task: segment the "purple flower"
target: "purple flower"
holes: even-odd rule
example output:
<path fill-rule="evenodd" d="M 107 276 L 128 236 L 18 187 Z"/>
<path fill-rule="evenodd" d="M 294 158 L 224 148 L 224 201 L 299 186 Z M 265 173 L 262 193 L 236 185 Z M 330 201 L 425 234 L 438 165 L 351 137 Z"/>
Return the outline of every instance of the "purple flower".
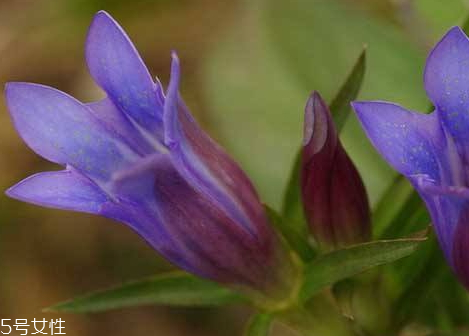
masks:
<path fill-rule="evenodd" d="M 454 26 L 435 47 L 428 57 L 424 75 L 425 90 L 435 107 L 435 111 L 428 115 L 407 110 L 400 106 L 390 103 L 377 101 L 365 102 L 356 102 L 352 104 L 368 136 L 378 150 L 393 167 L 408 178 L 424 200 L 430 213 L 440 244 L 449 263 L 464 285 L 469 289 L 469 40 L 460 28 Z"/>
<path fill-rule="evenodd" d="M 265 292 L 278 288 L 284 280 L 287 258 L 267 220 L 263 207 L 251 182 L 240 168 L 197 124 L 179 96 L 180 67 L 176 53 L 172 55 L 171 78 L 165 97 L 161 84 L 153 81 L 137 51 L 121 27 L 106 12 L 98 12 L 89 29 L 86 46 L 86 59 L 91 75 L 108 96 L 101 101 L 85 104 L 58 90 L 42 85 L 26 83 L 8 83 L 6 89 L 6 99 L 16 129 L 31 149 L 49 161 L 65 166 L 65 170 L 39 173 L 24 180 L 8 190 L 7 194 L 13 198 L 43 206 L 97 214 L 120 221 L 133 229 L 168 260 L 185 270 L 216 281 L 247 287 Z"/>
<path fill-rule="evenodd" d="M 317 242 L 325 248 L 335 248 L 369 240 L 371 232 L 369 203 L 362 180 L 357 170 L 345 151 L 340 141 L 328 107 L 317 92 L 313 92 L 307 103 L 305 111 L 304 137 L 302 153 L 301 184 L 304 211 L 311 231 Z"/>

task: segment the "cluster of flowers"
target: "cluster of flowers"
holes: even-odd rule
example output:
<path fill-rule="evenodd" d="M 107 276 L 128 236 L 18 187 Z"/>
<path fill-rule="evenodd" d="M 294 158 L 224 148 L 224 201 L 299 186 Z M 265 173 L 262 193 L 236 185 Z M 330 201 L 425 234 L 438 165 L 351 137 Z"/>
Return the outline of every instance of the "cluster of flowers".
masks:
<path fill-rule="evenodd" d="M 47 86 L 27 83 L 9 83 L 6 88 L 7 104 L 17 131 L 33 151 L 48 160 L 63 166 L 65 170 L 35 174 L 6 191 L 11 197 L 38 205 L 102 215 L 128 225 L 169 261 L 188 272 L 222 283 L 274 296 L 283 295 L 290 287 L 291 258 L 270 224 L 262 204 L 250 180 L 236 163 L 198 126 L 179 94 L 180 66 L 177 55 L 172 53 L 171 78 L 166 90 L 150 74 L 132 43 L 120 26 L 106 12 L 98 12 L 90 26 L 86 46 L 86 61 L 92 77 L 108 96 L 104 100 L 85 104 L 62 92 Z M 425 87 L 436 108 L 434 113 L 426 115 L 408 111 L 397 105 L 383 102 L 354 102 L 353 106 L 370 139 L 391 165 L 410 180 L 427 204 L 443 250 L 450 264 L 465 285 L 469 288 L 469 188 L 469 171 L 466 164 L 469 160 L 469 85 L 469 40 L 459 28 L 453 28 L 435 48 L 429 57 L 425 73 Z M 317 92 L 313 92 L 306 104 L 300 180 L 303 207 L 310 230 L 320 248 L 330 249 L 369 240 L 371 235 L 370 210 L 364 185 L 357 170 L 341 144 L 328 107 Z"/>

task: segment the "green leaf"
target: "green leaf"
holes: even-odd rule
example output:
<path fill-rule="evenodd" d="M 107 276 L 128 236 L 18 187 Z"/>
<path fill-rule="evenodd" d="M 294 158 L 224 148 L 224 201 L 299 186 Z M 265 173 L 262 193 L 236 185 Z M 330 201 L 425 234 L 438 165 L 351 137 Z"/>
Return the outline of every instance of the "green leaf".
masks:
<path fill-rule="evenodd" d="M 264 313 L 260 313 L 255 315 L 250 319 L 250 320 L 247 327 L 245 332 L 245 336 L 266 336 L 269 334 L 271 326 L 272 319 L 273 319 L 272 315 Z"/>
<path fill-rule="evenodd" d="M 416 191 L 410 185 L 404 177 L 399 176 L 386 192 L 376 207 L 373 213 L 373 222 L 374 236 L 380 239 L 391 239 L 397 236 L 406 236 L 413 232 L 425 229 L 430 222 L 427 210 L 422 200 Z"/>
<path fill-rule="evenodd" d="M 365 46 L 347 79 L 331 103 L 330 108 L 336 128 L 339 134 L 346 122 L 351 110 L 350 102 L 356 99 L 361 88 L 365 74 L 366 64 L 366 48 Z"/>
<path fill-rule="evenodd" d="M 377 266 L 390 263 L 407 256 L 414 252 L 421 242 L 427 238 L 414 238 L 412 239 L 402 239 L 383 241 L 377 241 L 353 246 L 331 252 L 320 257 L 306 266 L 304 276 L 304 283 L 300 293 L 300 300 L 305 301 L 324 288 L 339 281 L 360 273 Z"/>
<path fill-rule="evenodd" d="M 295 155 L 301 143 L 304 106 L 311 91 L 317 89 L 329 103 L 354 65 L 364 43 L 368 43 L 365 77 L 362 92 L 367 92 L 366 100 L 381 98 L 400 102 L 416 109 L 421 96 L 426 103 L 421 84 L 420 67 L 424 62 L 417 56 L 423 54 L 405 34 L 397 35 L 395 25 L 383 27 L 367 17 L 350 13 L 348 3 L 337 9 L 336 0 L 313 1 L 307 0 L 254 0 L 246 2 L 239 16 L 239 20 L 220 40 L 209 53 L 205 61 L 204 96 L 208 105 L 209 120 L 218 139 L 239 162 L 254 182 L 264 201 L 277 209 L 282 209 L 283 193 Z M 372 147 L 352 113 L 341 135 L 345 146 L 361 172 L 373 203 L 392 179 L 392 170 Z M 402 98 L 409 97 L 410 102 Z"/>
<path fill-rule="evenodd" d="M 422 245 L 420 253 L 418 253 L 420 257 L 417 264 L 411 264 L 414 268 L 413 272 L 405 274 L 406 275 L 400 288 L 401 292 L 400 296 L 396 301 L 393 308 L 395 322 L 403 326 L 408 320 L 413 318 L 415 314 L 422 306 L 425 302 L 425 298 L 431 293 L 431 288 L 435 285 L 438 275 L 441 271 L 441 255 L 436 240 L 433 236 L 429 241 Z"/>
<path fill-rule="evenodd" d="M 302 152 L 301 148 L 297 151 L 290 175 L 284 195 L 282 211 L 282 217 L 284 221 L 289 226 L 284 230 L 295 231 L 291 234 L 300 235 L 306 238 L 309 234 L 302 206 L 301 196 L 300 181 L 301 158 Z"/>
<path fill-rule="evenodd" d="M 201 279 L 183 272 L 172 272 L 167 274 L 159 275 L 139 280 L 117 287 L 96 292 L 49 307 L 44 311 L 83 313 L 88 313 L 99 312 L 128 307 L 147 305 L 195 306 L 215 306 L 241 302 L 245 300 L 238 294 L 215 283 Z"/>
<path fill-rule="evenodd" d="M 384 193 L 376 205 L 373 211 L 373 235 L 379 239 L 382 239 L 389 226 L 393 223 L 393 219 L 397 217 L 414 192 L 413 188 L 410 184 L 402 175 L 398 175 L 388 188 Z"/>
<path fill-rule="evenodd" d="M 435 329 L 447 329 L 456 326 L 469 325 L 469 302 L 467 294 L 463 286 L 459 284 L 457 278 L 447 264 L 438 244 L 436 237 L 431 235 L 426 243 L 422 244 L 418 251 L 401 266 L 410 269 L 402 272 L 398 286 L 400 293 L 392 308 L 394 315 L 394 325 L 403 326 L 413 321 L 429 326 Z"/>
<path fill-rule="evenodd" d="M 467 13 L 466 16 L 461 25 L 461 29 L 467 34 L 469 34 L 469 16 Z"/>
<path fill-rule="evenodd" d="M 308 261 L 315 257 L 315 252 L 310 245 L 306 239 L 307 236 L 300 234 L 290 226 L 290 223 L 281 218 L 281 217 L 276 211 L 269 207 L 270 206 L 265 205 L 265 208 L 271 222 L 274 226 L 282 235 L 288 243 L 291 249 L 292 248 L 304 261 Z"/>

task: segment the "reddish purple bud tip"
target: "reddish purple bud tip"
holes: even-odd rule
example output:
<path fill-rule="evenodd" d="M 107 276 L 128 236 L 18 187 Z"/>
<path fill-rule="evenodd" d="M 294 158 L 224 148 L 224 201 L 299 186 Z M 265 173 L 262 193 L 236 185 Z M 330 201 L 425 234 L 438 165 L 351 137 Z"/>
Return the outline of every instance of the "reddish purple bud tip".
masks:
<path fill-rule="evenodd" d="M 312 234 L 320 245 L 325 248 L 331 248 L 367 241 L 370 237 L 371 230 L 369 205 L 367 195 L 360 175 L 341 144 L 328 107 L 319 94 L 315 90 L 310 97 L 305 108 L 305 117 L 301 175 L 301 185 L 304 211 Z"/>

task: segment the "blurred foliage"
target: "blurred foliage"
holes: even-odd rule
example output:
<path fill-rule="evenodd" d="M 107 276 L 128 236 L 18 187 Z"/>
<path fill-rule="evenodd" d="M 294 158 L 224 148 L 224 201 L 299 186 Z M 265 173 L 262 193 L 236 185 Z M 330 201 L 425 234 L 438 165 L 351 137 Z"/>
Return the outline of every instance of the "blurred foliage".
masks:
<path fill-rule="evenodd" d="M 232 145 L 233 150 L 256 180 L 267 202 L 278 207 L 282 183 L 273 185 L 270 181 L 275 180 L 285 183 L 289 166 L 301 137 L 302 112 L 310 91 L 315 89 L 327 98 L 331 98 L 350 71 L 364 44 L 369 45 L 368 56 L 368 70 L 360 98 L 377 98 L 403 102 L 413 108 L 423 108 L 426 104 L 420 76 L 424 61 L 424 54 L 408 37 L 404 30 L 376 19 L 361 9 L 339 1 L 304 0 L 282 1 L 259 1 L 248 1 L 243 29 L 237 28 L 219 45 L 213 58 L 208 61 L 209 81 L 207 85 L 208 97 L 218 109 L 226 111 L 213 116 L 222 131 L 231 139 L 247 138 L 251 142 L 249 147 L 238 141 Z M 353 120 L 343 134 L 344 142 L 363 175 L 373 203 L 390 182 L 391 170 L 377 155 Z M 243 97 L 243 106 L 226 104 L 233 97 Z M 250 153 L 253 148 L 263 155 L 253 157 Z M 225 73 L 224 78 L 218 75 L 222 66 Z M 244 127 L 233 127 L 243 122 Z"/>

